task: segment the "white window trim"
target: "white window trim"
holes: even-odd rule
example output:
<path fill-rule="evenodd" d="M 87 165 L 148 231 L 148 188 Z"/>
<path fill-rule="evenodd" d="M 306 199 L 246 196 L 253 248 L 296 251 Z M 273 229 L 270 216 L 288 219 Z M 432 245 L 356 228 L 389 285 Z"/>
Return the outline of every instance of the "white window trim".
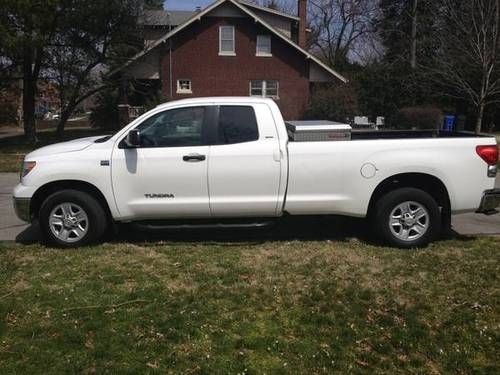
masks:
<path fill-rule="evenodd" d="M 190 79 L 178 79 L 177 82 L 177 93 L 180 94 L 192 94 L 192 80 Z M 182 81 L 189 81 L 190 83 L 190 88 L 189 90 L 185 89 L 182 89 L 180 83 Z"/>
<path fill-rule="evenodd" d="M 223 26 L 219 26 L 219 56 L 236 56 L 235 47 L 235 30 L 234 26 L 230 25 L 221 25 Z M 222 29 L 226 27 L 227 28 L 231 28 L 232 32 L 232 51 L 222 51 Z"/>
<path fill-rule="evenodd" d="M 268 37 L 269 39 L 269 44 L 271 52 L 272 50 L 272 39 L 270 35 L 266 34 L 260 34 L 262 35 L 257 35 L 256 44 L 256 56 L 259 57 L 272 57 L 272 51 L 271 53 L 261 52 L 258 51 L 258 41 L 259 37 Z"/>
<path fill-rule="evenodd" d="M 279 80 L 273 80 L 269 79 L 267 80 L 250 80 L 249 83 L 249 96 L 254 97 L 258 97 L 271 98 L 275 100 L 279 100 L 280 99 L 279 92 Z M 277 95 L 275 96 L 267 96 L 267 81 L 275 81 L 276 83 L 276 87 Z M 262 83 L 262 95 L 252 95 L 252 81 L 258 81 Z"/>

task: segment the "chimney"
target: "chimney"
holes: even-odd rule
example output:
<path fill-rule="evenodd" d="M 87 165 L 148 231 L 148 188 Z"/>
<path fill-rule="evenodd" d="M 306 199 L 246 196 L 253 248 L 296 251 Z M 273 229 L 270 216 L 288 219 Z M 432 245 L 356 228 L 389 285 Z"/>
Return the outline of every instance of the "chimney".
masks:
<path fill-rule="evenodd" d="M 306 49 L 306 30 L 307 4 L 307 0 L 298 0 L 298 16 L 300 20 L 299 22 L 298 41 L 298 45 L 302 48 Z"/>

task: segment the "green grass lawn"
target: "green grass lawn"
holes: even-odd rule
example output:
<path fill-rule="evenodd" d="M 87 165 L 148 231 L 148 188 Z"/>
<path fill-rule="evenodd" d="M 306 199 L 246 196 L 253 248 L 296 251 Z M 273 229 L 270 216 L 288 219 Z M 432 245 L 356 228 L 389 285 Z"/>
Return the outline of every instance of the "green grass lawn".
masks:
<path fill-rule="evenodd" d="M 0 172 L 19 172 L 21 163 L 25 155 L 35 149 L 55 143 L 84 137 L 104 134 L 108 134 L 111 132 L 100 129 L 75 129 L 67 128 L 62 139 L 58 139 L 54 130 L 45 130 L 38 132 L 38 136 L 39 142 L 34 146 L 27 145 L 25 144 L 23 135 L 0 139 Z"/>
<path fill-rule="evenodd" d="M 499 291 L 500 239 L 480 238 L 439 242 L 425 250 L 405 251 L 367 245 L 357 241 L 171 242 L 112 244 L 77 250 L 46 249 L 38 245 L 24 246 L 0 242 L 0 373 L 24 374 L 47 373 L 220 373 L 277 374 L 350 373 L 498 373 L 500 369 L 500 295 Z"/>

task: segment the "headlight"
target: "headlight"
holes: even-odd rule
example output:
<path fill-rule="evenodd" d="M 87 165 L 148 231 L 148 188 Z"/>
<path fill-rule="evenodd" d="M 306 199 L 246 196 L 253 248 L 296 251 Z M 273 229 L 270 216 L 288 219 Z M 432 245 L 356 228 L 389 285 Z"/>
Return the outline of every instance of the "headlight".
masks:
<path fill-rule="evenodd" d="M 36 162 L 34 161 L 23 161 L 20 177 L 21 179 L 27 175 L 36 165 Z"/>

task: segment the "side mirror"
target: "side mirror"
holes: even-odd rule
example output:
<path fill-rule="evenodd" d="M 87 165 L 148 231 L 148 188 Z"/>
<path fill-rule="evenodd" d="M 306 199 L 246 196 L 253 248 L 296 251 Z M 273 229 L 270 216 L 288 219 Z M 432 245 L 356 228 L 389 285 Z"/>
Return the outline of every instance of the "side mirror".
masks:
<path fill-rule="evenodd" d="M 139 130 L 135 129 L 131 129 L 133 130 L 130 130 L 126 138 L 125 139 L 125 143 L 127 147 L 132 148 L 136 148 L 141 146 L 141 139 Z"/>

